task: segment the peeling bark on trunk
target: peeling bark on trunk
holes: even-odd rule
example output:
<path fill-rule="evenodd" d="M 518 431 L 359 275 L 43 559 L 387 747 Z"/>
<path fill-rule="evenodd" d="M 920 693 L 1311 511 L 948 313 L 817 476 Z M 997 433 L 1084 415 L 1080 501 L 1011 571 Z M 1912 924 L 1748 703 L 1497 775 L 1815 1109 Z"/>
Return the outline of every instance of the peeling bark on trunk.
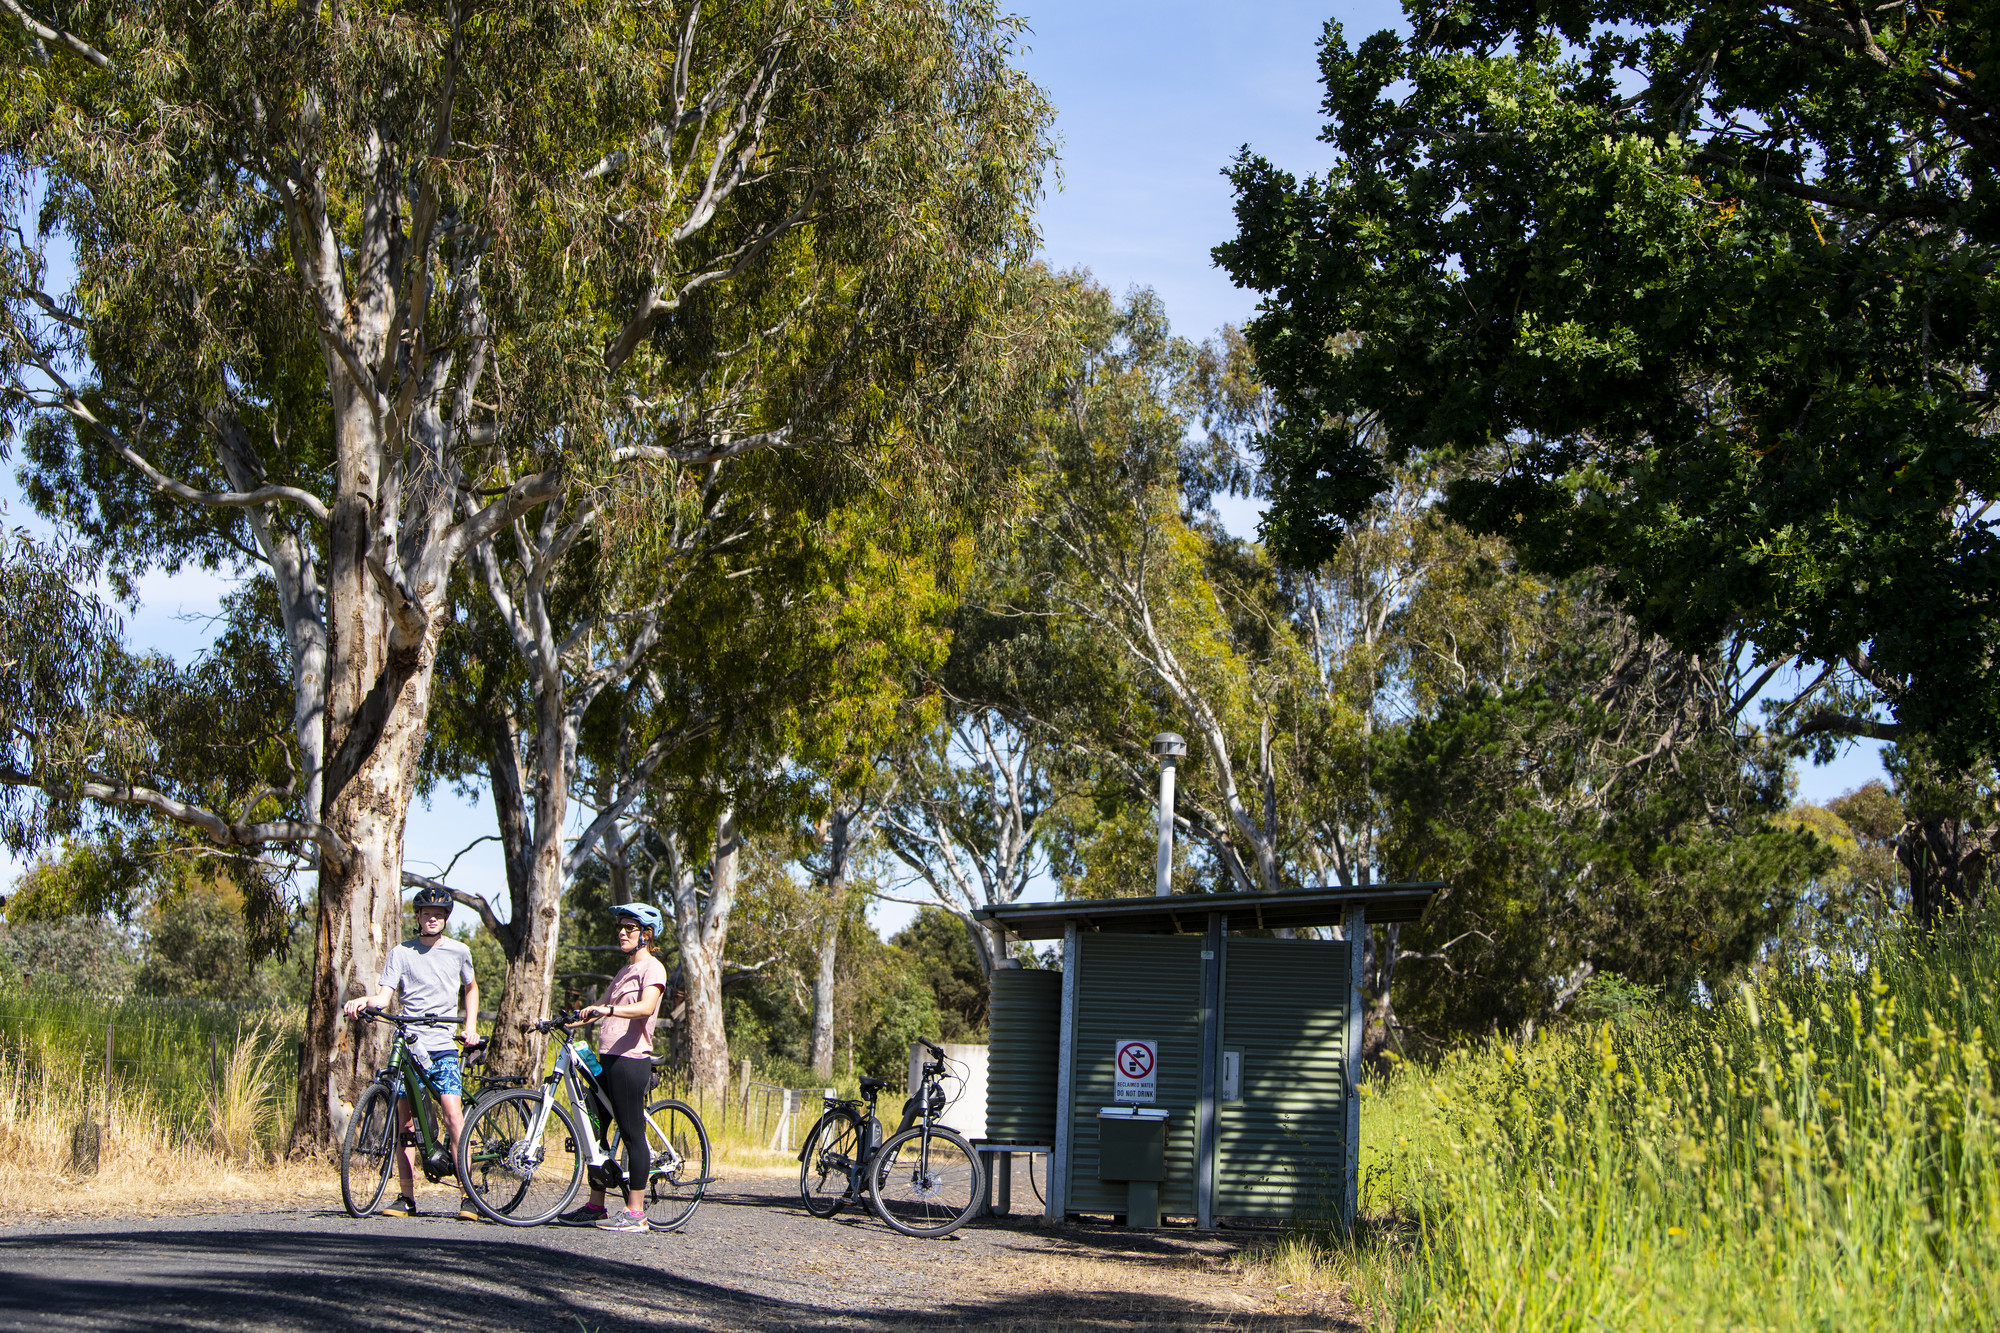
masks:
<path fill-rule="evenodd" d="M 533 824 L 522 905 L 513 917 L 513 949 L 507 955 L 505 987 L 496 1012 L 491 1060 L 498 1071 L 516 1076 L 540 1069 L 545 1039 L 531 1028 L 550 1013 L 562 894 L 566 880 L 563 837 L 568 811 L 568 774 L 572 735 L 560 692 L 543 692 L 538 696 Z"/>
<path fill-rule="evenodd" d="M 403 685 L 393 712 L 368 758 L 333 798 L 324 819 L 354 850 L 344 863 L 321 865 L 313 977 L 293 1141 L 296 1147 L 337 1143 L 358 1093 L 385 1061 L 388 1037 L 379 1025 L 360 1026 L 338 1020 L 341 1001 L 374 988 L 387 952 L 402 938 L 402 856 L 405 819 L 425 736 L 432 655 L 427 644 Z M 340 657 L 336 625 L 336 661 Z"/>
<path fill-rule="evenodd" d="M 722 1008 L 722 976 L 730 914 L 733 908 L 741 843 L 733 805 L 725 805 L 717 821 L 707 904 L 698 903 L 690 875 L 676 885 L 676 929 L 681 951 L 685 1001 L 688 1067 L 691 1081 L 708 1096 L 719 1098 L 725 1094 L 728 1076 L 728 1048 Z"/>

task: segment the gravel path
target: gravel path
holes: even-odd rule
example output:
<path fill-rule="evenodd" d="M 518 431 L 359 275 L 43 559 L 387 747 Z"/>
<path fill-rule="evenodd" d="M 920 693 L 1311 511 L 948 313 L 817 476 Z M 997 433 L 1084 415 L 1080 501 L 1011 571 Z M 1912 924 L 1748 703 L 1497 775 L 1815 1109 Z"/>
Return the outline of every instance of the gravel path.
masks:
<path fill-rule="evenodd" d="M 49 1224 L 0 1230 L 0 1328 L 397 1329 L 437 1324 L 456 1329 L 686 1330 L 891 1329 L 1012 1326 L 1023 1328 L 1255 1327 L 1257 1307 L 1272 1308 L 1220 1269 L 1236 1246 L 1216 1239 L 1076 1228 L 1045 1230 L 1026 1218 L 978 1222 L 946 1240 L 918 1241 L 891 1233 L 871 1216 L 846 1212 L 827 1222 L 803 1214 L 789 1181 L 741 1179 L 721 1183 L 683 1233 L 634 1236 L 558 1227 L 512 1230 L 442 1217 L 354 1220 L 339 1209 Z M 432 1193 L 426 1208 L 450 1202 Z"/>

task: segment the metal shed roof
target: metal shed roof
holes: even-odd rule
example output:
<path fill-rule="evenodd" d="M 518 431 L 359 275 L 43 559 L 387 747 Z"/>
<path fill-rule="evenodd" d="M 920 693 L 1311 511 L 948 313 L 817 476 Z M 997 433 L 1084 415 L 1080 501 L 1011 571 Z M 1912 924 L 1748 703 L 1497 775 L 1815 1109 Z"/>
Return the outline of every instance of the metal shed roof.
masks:
<path fill-rule="evenodd" d="M 1442 881 L 1258 893 L 1153 896 L 1107 900 L 1078 900 L 1050 903 L 1024 903 L 976 909 L 975 917 L 996 922 L 1016 936 L 1030 940 L 1061 938 L 1070 921 L 1083 930 L 1162 934 L 1203 931 L 1210 912 L 1226 913 L 1235 928 L 1281 928 L 1339 924 L 1348 905 L 1363 905 L 1370 924 L 1416 921 Z"/>

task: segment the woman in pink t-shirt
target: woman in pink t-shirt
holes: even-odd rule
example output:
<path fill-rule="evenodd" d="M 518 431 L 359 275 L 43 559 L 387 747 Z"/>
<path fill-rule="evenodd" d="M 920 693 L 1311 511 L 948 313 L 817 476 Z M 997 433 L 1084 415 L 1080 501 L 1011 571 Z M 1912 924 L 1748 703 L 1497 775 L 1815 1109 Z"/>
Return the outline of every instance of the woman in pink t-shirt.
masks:
<path fill-rule="evenodd" d="M 599 1019 L 598 1052 L 604 1070 L 598 1080 L 609 1098 L 620 1136 L 626 1147 L 625 1210 L 608 1215 L 605 1206 L 606 1190 L 594 1180 L 588 1203 L 563 1216 L 562 1221 L 572 1225 L 593 1225 L 608 1230 L 642 1232 L 650 1230 L 645 1213 L 645 1191 L 651 1164 L 644 1117 L 645 1099 L 651 1082 L 653 1033 L 667 978 L 664 966 L 650 950 L 664 922 L 658 911 L 646 904 L 629 904 L 612 909 L 618 920 L 618 942 L 628 960 L 608 984 L 603 1001 L 580 1011 L 582 1020 Z"/>

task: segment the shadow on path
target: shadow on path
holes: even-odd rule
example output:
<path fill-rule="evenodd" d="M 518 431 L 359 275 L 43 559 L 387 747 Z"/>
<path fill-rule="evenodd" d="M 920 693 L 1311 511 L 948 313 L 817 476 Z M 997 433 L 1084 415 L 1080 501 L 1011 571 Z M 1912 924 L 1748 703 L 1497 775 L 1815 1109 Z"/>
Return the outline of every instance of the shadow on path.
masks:
<path fill-rule="evenodd" d="M 0 1237 L 0 1328 L 84 1327 L 112 1331 L 173 1328 L 397 1329 L 438 1325 L 475 1330 L 570 1329 L 597 1333 L 814 1329 L 899 1330 L 1060 1324 L 1064 1330 L 1223 1327 L 1240 1330 L 1297 1326 L 1241 1316 L 1228 1317 L 1180 1300 L 1123 1293 L 1064 1292 L 1031 1298 L 983 1293 L 972 1283 L 911 1276 L 907 1302 L 841 1309 L 812 1299 L 827 1283 L 800 1277 L 795 1298 L 774 1298 L 662 1270 L 689 1256 L 636 1237 L 631 1257 L 576 1252 L 532 1232 L 453 1235 L 344 1233 L 313 1229 L 318 1219 L 302 1215 L 295 1226 L 261 1225 L 64 1232 Z"/>

